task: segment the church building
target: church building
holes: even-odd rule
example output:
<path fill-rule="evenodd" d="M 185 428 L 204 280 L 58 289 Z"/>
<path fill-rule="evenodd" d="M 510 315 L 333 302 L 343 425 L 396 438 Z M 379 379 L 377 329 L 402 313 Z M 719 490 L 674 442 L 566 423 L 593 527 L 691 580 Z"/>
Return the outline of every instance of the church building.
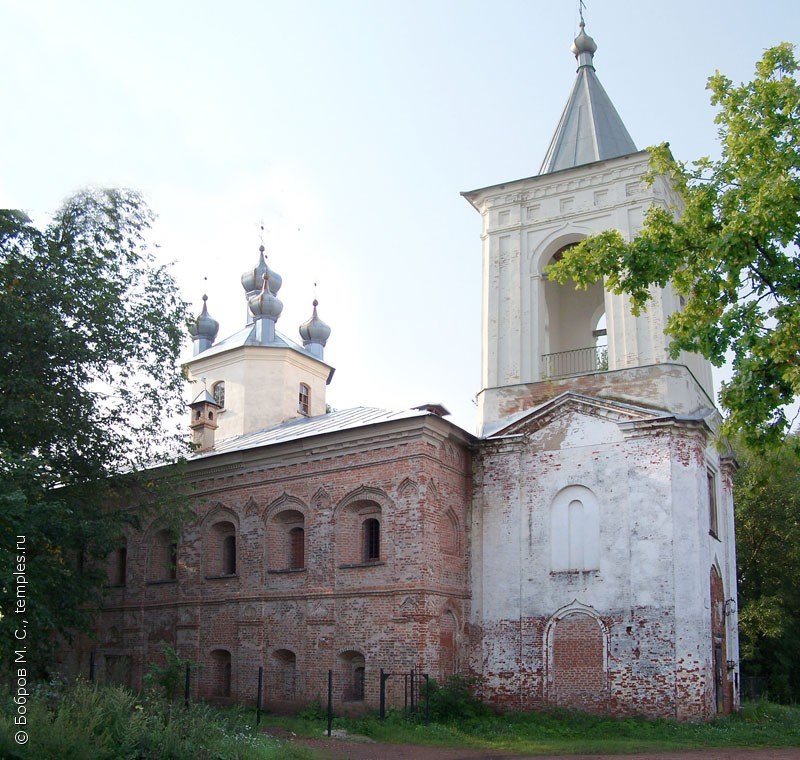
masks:
<path fill-rule="evenodd" d="M 630 240 L 653 203 L 680 212 L 680 200 L 664 177 L 648 185 L 649 153 L 637 149 L 594 71 L 595 44 L 582 25 L 572 48 L 578 64 L 576 81 L 538 175 L 462 193 L 481 216 L 483 288 L 478 435 L 463 431 L 439 404 L 392 412 L 371 407 L 327 411 L 325 390 L 335 374 L 324 355 L 332 329 L 321 320 L 316 300 L 295 341 L 278 330 L 281 280 L 261 247 L 255 266 L 241 277 L 247 316 L 242 329 L 221 341 L 206 303 L 191 330 L 195 353 L 186 365 L 194 389 L 190 425 L 197 451 L 186 466 L 194 517 L 177 535 L 158 522 L 130 535 L 109 562 L 111 583 L 94 642 L 75 652 L 82 659 L 94 647 L 98 676 L 140 687 L 149 663 L 160 660 L 162 641 L 199 665 L 192 690 L 197 697 L 254 703 L 259 667 L 264 669 L 264 705 L 278 707 L 325 701 L 328 670 L 333 670 L 335 710 L 377 708 L 381 673 L 426 673 L 440 681 L 455 673 L 476 678 L 481 697 L 501 708 L 524 710 L 560 706 L 599 712 L 703 720 L 739 706 L 732 459 L 720 453 L 710 366 L 697 354 L 670 359 L 664 326 L 683 305 L 671 288 L 655 289 L 646 313 L 633 317 L 628 298 L 605 291 L 601 282 L 584 291 L 548 280 L 545 268 L 574 243 L 611 227 Z M 399 674 L 388 679 L 387 704 L 403 706 L 405 681 Z"/>

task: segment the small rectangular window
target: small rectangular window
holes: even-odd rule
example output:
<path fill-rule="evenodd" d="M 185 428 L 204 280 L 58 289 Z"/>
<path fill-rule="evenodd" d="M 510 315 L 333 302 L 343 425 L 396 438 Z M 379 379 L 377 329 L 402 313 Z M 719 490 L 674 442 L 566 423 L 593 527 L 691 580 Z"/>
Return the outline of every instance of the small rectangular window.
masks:
<path fill-rule="evenodd" d="M 363 556 L 364 562 L 376 562 L 380 560 L 380 524 L 377 519 L 369 518 L 363 524 Z"/>
<path fill-rule="evenodd" d="M 718 537 L 718 517 L 716 489 L 716 476 L 712 471 L 708 471 L 707 474 L 709 509 L 709 533 L 715 537 Z"/>
<path fill-rule="evenodd" d="M 289 569 L 302 569 L 305 567 L 304 548 L 304 528 L 296 527 L 291 529 L 289 533 L 290 539 L 290 554 Z"/>
<path fill-rule="evenodd" d="M 302 382 L 299 387 L 299 396 L 298 411 L 302 414 L 309 415 L 310 403 L 310 387 Z"/>
<path fill-rule="evenodd" d="M 236 575 L 236 539 L 235 534 L 224 536 L 223 542 L 222 575 Z"/>
<path fill-rule="evenodd" d="M 168 552 L 169 550 L 169 557 L 167 571 L 167 578 L 174 581 L 177 577 L 177 560 L 178 546 L 176 541 L 169 544 Z"/>
<path fill-rule="evenodd" d="M 119 586 L 126 586 L 127 566 L 127 551 L 126 547 L 119 547 L 114 554 L 114 569 L 113 584 Z"/>

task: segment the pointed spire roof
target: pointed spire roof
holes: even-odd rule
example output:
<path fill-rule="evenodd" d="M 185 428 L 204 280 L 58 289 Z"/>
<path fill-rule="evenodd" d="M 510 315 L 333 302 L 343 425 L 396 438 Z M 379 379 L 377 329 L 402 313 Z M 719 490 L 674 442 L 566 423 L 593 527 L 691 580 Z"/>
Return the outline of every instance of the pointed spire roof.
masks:
<path fill-rule="evenodd" d="M 583 19 L 581 19 L 579 35 L 575 39 L 571 49 L 578 62 L 577 78 L 539 172 L 539 175 L 637 152 L 637 148 L 596 75 L 592 59 L 598 47 L 593 39 L 585 33 Z"/>

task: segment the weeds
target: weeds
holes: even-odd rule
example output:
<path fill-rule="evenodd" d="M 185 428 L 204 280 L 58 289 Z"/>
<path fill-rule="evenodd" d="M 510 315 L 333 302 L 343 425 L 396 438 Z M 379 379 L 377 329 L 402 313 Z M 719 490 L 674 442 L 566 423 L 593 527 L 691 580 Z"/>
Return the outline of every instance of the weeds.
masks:
<path fill-rule="evenodd" d="M 5 702 L 0 722 L 0 758 L 58 758 L 62 760 L 209 760 L 221 758 L 228 760 L 268 760 L 309 758 L 314 756 L 307 750 L 282 743 L 255 730 L 242 709 L 220 710 L 202 703 L 196 703 L 188 710 L 152 693 L 143 698 L 124 688 L 79 683 L 66 689 L 53 686 L 37 689 L 28 702 L 27 727 L 30 738 L 28 745 L 18 746 L 14 739 L 15 729 L 9 694 L 5 693 L 0 701 Z"/>

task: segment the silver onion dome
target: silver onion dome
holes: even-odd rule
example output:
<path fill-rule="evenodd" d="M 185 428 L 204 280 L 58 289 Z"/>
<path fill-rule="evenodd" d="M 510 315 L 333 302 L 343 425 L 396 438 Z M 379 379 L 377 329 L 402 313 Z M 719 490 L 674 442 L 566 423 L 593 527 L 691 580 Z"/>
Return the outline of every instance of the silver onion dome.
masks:
<path fill-rule="evenodd" d="M 256 319 L 268 319 L 276 322 L 282 312 L 283 304 L 275 295 L 270 284 L 271 282 L 272 274 L 268 269 L 263 276 L 261 291 L 257 294 L 248 299 L 249 310 Z"/>
<path fill-rule="evenodd" d="M 243 273 L 241 279 L 241 283 L 247 295 L 251 296 L 261 291 L 264 275 L 268 273 L 269 279 L 269 289 L 272 295 L 276 296 L 282 285 L 282 277 L 267 265 L 265 254 L 265 248 L 263 244 L 259 247 L 259 259 L 256 267 Z"/>
<path fill-rule="evenodd" d="M 202 310 L 195 320 L 189 324 L 189 333 L 193 339 L 204 338 L 213 343 L 217 336 L 219 328 L 219 322 L 210 316 L 207 309 L 207 304 L 208 296 L 204 294 L 202 298 L 203 302 Z"/>
<path fill-rule="evenodd" d="M 307 321 L 300 325 L 299 330 L 300 335 L 303 341 L 303 345 L 307 346 L 312 343 L 316 343 L 324 347 L 331 333 L 331 327 L 319 318 L 317 310 L 318 305 L 318 301 L 314 298 L 312 315 Z"/>

